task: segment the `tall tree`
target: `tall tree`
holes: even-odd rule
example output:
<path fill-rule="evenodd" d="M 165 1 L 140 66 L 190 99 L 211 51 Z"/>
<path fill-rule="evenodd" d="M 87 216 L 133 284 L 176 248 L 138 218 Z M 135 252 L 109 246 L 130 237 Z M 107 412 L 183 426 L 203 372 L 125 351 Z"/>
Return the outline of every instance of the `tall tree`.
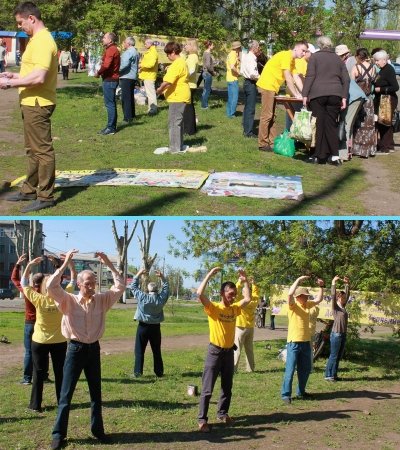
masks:
<path fill-rule="evenodd" d="M 142 238 L 139 235 L 138 238 L 141 254 L 141 267 L 145 269 L 145 273 L 142 277 L 142 286 L 144 290 L 147 286 L 149 279 L 149 273 L 157 257 L 157 253 L 152 256 L 150 254 L 151 236 L 152 238 L 153 229 L 155 224 L 155 220 L 140 220 L 143 235 Z"/>

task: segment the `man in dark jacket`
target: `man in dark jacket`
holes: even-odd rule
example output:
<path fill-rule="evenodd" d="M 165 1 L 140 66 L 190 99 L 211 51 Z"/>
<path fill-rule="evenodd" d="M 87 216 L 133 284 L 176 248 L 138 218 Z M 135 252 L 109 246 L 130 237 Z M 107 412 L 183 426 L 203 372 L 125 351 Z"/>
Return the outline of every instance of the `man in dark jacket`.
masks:
<path fill-rule="evenodd" d="M 107 126 L 99 132 L 99 134 L 106 135 L 114 135 L 116 131 L 117 117 L 116 94 L 116 90 L 118 86 L 119 79 L 120 57 L 120 53 L 116 45 L 117 38 L 115 34 L 116 33 L 108 32 L 104 34 L 102 41 L 105 49 L 102 58 L 101 68 L 96 72 L 95 77 L 97 78 L 101 76 L 103 80 L 103 89 L 104 101 L 108 117 Z"/>

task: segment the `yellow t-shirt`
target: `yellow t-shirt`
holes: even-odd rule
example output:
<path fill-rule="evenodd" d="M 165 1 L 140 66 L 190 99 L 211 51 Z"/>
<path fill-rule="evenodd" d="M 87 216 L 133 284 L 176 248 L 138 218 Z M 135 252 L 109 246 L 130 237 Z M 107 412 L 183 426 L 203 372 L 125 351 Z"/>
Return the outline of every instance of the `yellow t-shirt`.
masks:
<path fill-rule="evenodd" d="M 24 293 L 28 300 L 36 307 L 36 320 L 32 337 L 32 341 L 39 343 L 53 344 L 58 343 L 65 342 L 66 338 L 61 334 L 61 326 L 62 314 L 57 307 L 53 299 L 46 295 L 36 292 L 32 287 L 28 286 L 23 288 Z"/>
<path fill-rule="evenodd" d="M 199 58 L 197 54 L 193 53 L 187 56 L 186 60 L 186 64 L 188 69 L 189 75 L 189 87 L 194 90 L 197 86 L 197 73 Z M 192 72 L 191 74 L 189 73 Z"/>
<path fill-rule="evenodd" d="M 309 318 L 310 314 L 309 309 L 315 306 L 315 302 L 307 301 L 304 309 L 299 302 L 295 301 L 294 305 L 291 307 L 289 307 L 288 316 L 288 331 L 287 342 L 309 342 L 311 338 L 310 337 L 310 333 Z"/>
<path fill-rule="evenodd" d="M 292 50 L 277 52 L 266 64 L 257 83 L 257 86 L 265 90 L 273 91 L 278 93 L 281 86 L 285 82 L 284 74 L 284 70 L 288 70 L 292 73 L 295 67 L 294 59 L 292 55 Z"/>
<path fill-rule="evenodd" d="M 173 62 L 168 68 L 166 73 L 163 79 L 163 81 L 171 83 L 164 93 L 167 102 L 180 103 L 190 103 L 190 90 L 188 80 L 188 71 L 187 66 L 185 60 L 181 57 L 177 57 Z"/>
<path fill-rule="evenodd" d="M 21 78 L 29 74 L 33 71 L 39 69 L 47 70 L 47 74 L 43 85 L 28 87 L 23 87 L 19 88 L 20 104 L 27 106 L 35 106 L 36 100 L 40 106 L 45 106 L 54 105 L 56 101 L 56 92 L 58 65 L 57 47 L 55 42 L 49 31 L 45 28 L 33 35 L 30 39 L 22 56 L 20 75 Z"/>
<path fill-rule="evenodd" d="M 204 308 L 205 313 L 209 316 L 208 318 L 210 333 L 210 343 L 211 343 L 222 348 L 232 348 L 234 344 L 235 330 L 236 319 L 242 310 L 238 305 L 233 305 L 226 307 L 222 302 L 218 303 L 210 302 L 209 306 Z"/>
<path fill-rule="evenodd" d="M 304 78 L 306 74 L 307 70 L 307 66 L 308 64 L 305 58 L 303 57 L 301 58 L 295 58 L 295 67 L 293 71 L 294 75 L 295 74 L 301 75 Z"/>
<path fill-rule="evenodd" d="M 155 81 L 157 77 L 158 67 L 158 54 L 155 46 L 153 44 L 143 55 L 142 60 L 141 58 L 140 64 L 139 79 L 144 80 L 151 80 Z"/>
<path fill-rule="evenodd" d="M 241 308 L 241 314 L 237 317 L 236 322 L 236 327 L 249 328 L 254 328 L 255 322 L 255 311 L 259 302 L 259 292 L 258 287 L 254 284 L 252 284 L 251 291 L 251 299 L 250 303 L 242 307 Z M 239 281 L 236 285 L 237 289 L 240 294 L 237 298 L 237 301 L 241 301 L 243 299 L 242 292 L 242 285 Z"/>
<path fill-rule="evenodd" d="M 240 61 L 237 53 L 234 49 L 228 54 L 226 62 L 226 81 L 229 82 L 237 81 L 238 80 L 238 76 L 233 74 L 231 68 L 233 66 L 235 67 L 238 72 L 239 72 L 240 68 Z"/>

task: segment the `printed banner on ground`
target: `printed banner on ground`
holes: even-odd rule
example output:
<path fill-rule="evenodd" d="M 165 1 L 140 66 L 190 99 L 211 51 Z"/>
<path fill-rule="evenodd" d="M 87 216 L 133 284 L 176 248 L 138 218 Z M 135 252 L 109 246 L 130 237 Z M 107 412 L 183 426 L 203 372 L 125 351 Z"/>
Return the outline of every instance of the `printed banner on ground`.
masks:
<path fill-rule="evenodd" d="M 349 321 L 356 320 L 365 325 L 400 325 L 400 298 L 391 298 L 390 306 L 387 305 L 388 301 L 382 294 L 371 292 L 355 291 L 351 291 L 348 303 L 350 305 L 356 301 L 358 306 L 354 312 L 349 314 Z M 288 310 L 288 295 L 289 287 L 275 285 L 270 299 L 271 309 L 271 314 L 282 316 L 287 316 Z M 331 306 L 331 297 L 330 292 L 327 288 L 324 293 L 324 297 L 322 301 L 318 306 L 319 309 L 318 318 L 333 320 L 333 316 Z M 312 296 L 316 297 L 318 290 L 317 288 L 308 288 Z"/>
<path fill-rule="evenodd" d="M 211 196 L 234 196 L 260 198 L 299 200 L 303 199 L 303 192 L 301 178 L 300 176 L 278 176 L 250 173 L 228 172 L 218 172 L 210 175 L 203 187 L 201 191 Z"/>
<path fill-rule="evenodd" d="M 113 168 L 115 169 L 93 170 L 67 171 L 56 171 L 56 179 L 55 183 L 56 187 L 74 187 L 98 185 L 123 186 L 139 186 L 174 187 L 190 189 L 199 189 L 207 178 L 209 174 L 203 171 L 168 169 L 148 169 L 126 168 Z M 23 181 L 26 177 L 21 177 L 13 182 L 13 187 Z"/>

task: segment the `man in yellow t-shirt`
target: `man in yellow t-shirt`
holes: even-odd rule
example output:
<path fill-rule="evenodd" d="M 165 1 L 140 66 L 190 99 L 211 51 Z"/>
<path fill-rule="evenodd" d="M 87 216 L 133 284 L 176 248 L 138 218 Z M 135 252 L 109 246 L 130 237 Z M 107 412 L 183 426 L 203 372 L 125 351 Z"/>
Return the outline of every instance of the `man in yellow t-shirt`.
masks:
<path fill-rule="evenodd" d="M 22 58 L 20 73 L 4 72 L 0 74 L 0 89 L 19 88 L 20 103 L 24 128 L 25 146 L 28 159 L 28 166 L 26 178 L 18 192 L 10 194 L 6 199 L 13 202 L 34 200 L 20 211 L 22 212 L 31 212 L 54 206 L 55 202 L 53 194 L 55 178 L 55 157 L 51 134 L 51 125 L 50 118 L 55 108 L 58 59 L 57 58 L 57 47 L 54 40 L 41 19 L 40 10 L 32 2 L 24 2 L 15 8 L 14 13 L 18 28 L 27 33 L 30 38 Z"/>
<path fill-rule="evenodd" d="M 259 291 L 253 280 L 250 278 L 251 295 L 251 299 L 250 303 L 242 308 L 240 315 L 236 318 L 235 337 L 235 344 L 236 348 L 234 354 L 234 369 L 237 373 L 241 354 L 242 347 L 244 347 L 246 358 L 246 368 L 247 372 L 253 372 L 255 368 L 253 345 L 255 320 L 255 311 L 259 302 Z M 236 287 L 238 291 L 242 290 L 244 281 L 242 277 L 239 277 Z M 239 301 L 243 298 L 241 295 Z"/>
<path fill-rule="evenodd" d="M 241 43 L 238 41 L 234 41 L 231 46 L 231 50 L 227 57 L 226 64 L 227 97 L 226 114 L 229 119 L 235 117 L 236 109 L 238 101 L 239 89 L 238 78 L 240 74 L 240 61 Z"/>
<path fill-rule="evenodd" d="M 145 46 L 147 50 L 144 53 L 139 63 L 139 79 L 142 80 L 144 85 L 148 102 L 148 115 L 153 115 L 157 114 L 158 110 L 157 103 L 157 98 L 155 86 L 158 70 L 158 55 L 157 50 L 152 39 L 149 38 L 145 40 Z"/>
<path fill-rule="evenodd" d="M 208 317 L 210 333 L 210 342 L 202 378 L 202 388 L 200 400 L 198 421 L 199 431 L 207 433 L 211 431 L 208 422 L 208 409 L 215 382 L 219 374 L 221 375 L 221 395 L 218 403 L 217 420 L 228 425 L 234 422 L 228 413 L 231 400 L 234 368 L 234 340 L 236 319 L 244 306 L 248 305 L 251 299 L 249 286 L 245 272 L 240 269 L 239 274 L 243 281 L 243 300 L 233 305 L 237 293 L 237 289 L 234 283 L 229 281 L 222 283 L 220 291 L 220 303 L 213 303 L 205 296 L 204 292 L 210 279 L 222 269 L 215 266 L 206 276 L 197 290 L 198 296 Z"/>
<path fill-rule="evenodd" d="M 275 96 L 279 91 L 282 84 L 286 81 L 288 89 L 293 96 L 300 99 L 302 96 L 296 88 L 292 73 L 294 69 L 294 59 L 303 57 L 308 47 L 307 42 L 302 41 L 296 43 L 293 49 L 276 53 L 273 57 L 268 60 L 257 82 L 257 85 L 261 94 L 261 110 L 259 126 L 258 143 L 260 151 L 272 151 L 273 143 L 276 136 L 275 123 Z"/>
<path fill-rule="evenodd" d="M 190 90 L 188 80 L 189 74 L 185 60 L 180 55 L 182 50 L 181 45 L 175 42 L 168 42 L 165 47 L 164 50 L 168 58 L 172 63 L 168 68 L 162 83 L 156 92 L 159 95 L 164 93 L 165 98 L 169 104 L 169 153 L 177 153 L 184 152 L 183 141 L 183 117 L 186 105 L 190 103 Z"/>
<path fill-rule="evenodd" d="M 291 404 L 292 384 L 294 373 L 297 367 L 298 384 L 297 393 L 298 398 L 305 398 L 309 396 L 305 389 L 311 369 L 311 348 L 310 343 L 311 337 L 310 333 L 309 318 L 310 314 L 309 310 L 317 305 L 322 301 L 324 284 L 323 280 L 317 278 L 317 284 L 320 288 L 316 298 L 313 302 L 309 300 L 310 295 L 308 289 L 304 287 L 297 287 L 301 282 L 310 278 L 309 276 L 300 276 L 291 286 L 288 293 L 288 307 L 289 305 L 288 319 L 287 355 L 284 378 L 281 393 L 282 399 L 286 404 Z"/>

